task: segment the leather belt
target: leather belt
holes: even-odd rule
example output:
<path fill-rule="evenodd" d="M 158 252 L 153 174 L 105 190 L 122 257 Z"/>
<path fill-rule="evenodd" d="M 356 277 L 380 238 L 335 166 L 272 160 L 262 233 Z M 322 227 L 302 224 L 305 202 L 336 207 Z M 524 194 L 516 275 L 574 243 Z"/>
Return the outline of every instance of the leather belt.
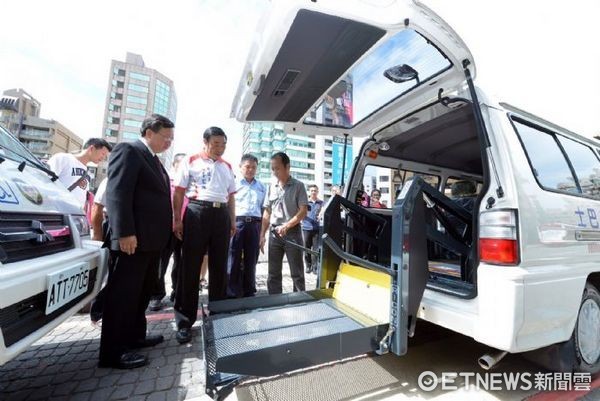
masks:
<path fill-rule="evenodd" d="M 236 216 L 236 221 L 247 222 L 245 223 L 256 222 L 260 222 L 262 219 L 260 217 L 248 216 Z"/>
<path fill-rule="evenodd" d="M 189 202 L 200 206 L 206 207 L 219 208 L 223 208 L 227 207 L 227 203 L 219 202 L 215 202 L 200 200 L 190 199 Z"/>

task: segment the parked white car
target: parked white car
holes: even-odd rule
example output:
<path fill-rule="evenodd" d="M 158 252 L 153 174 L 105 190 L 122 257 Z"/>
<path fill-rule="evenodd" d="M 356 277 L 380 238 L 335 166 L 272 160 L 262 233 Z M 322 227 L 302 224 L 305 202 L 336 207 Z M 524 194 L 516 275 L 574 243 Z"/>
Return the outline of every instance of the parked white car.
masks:
<path fill-rule="evenodd" d="M 99 242 L 90 240 L 88 221 L 77 201 L 46 166 L 32 154 L 8 131 L 0 126 L 0 365 L 6 363 L 80 309 L 93 298 L 99 289 L 103 272 L 106 268 L 106 255 Z"/>

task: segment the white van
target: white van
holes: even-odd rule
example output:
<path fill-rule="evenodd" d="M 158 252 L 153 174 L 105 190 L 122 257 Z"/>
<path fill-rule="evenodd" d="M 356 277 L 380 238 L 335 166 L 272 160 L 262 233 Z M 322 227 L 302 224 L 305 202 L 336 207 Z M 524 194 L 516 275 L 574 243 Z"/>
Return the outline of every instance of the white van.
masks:
<path fill-rule="evenodd" d="M 77 202 L 47 167 L 33 155 L 11 134 L 0 125 L 0 365 L 6 363 L 80 309 L 95 296 L 99 289 L 101 277 L 106 265 L 105 251 L 100 248 L 101 243 L 89 239 L 90 230 L 87 219 Z"/>
<path fill-rule="evenodd" d="M 342 196 L 333 197 L 326 208 L 318 289 L 309 293 L 209 304 L 212 315 L 205 320 L 205 350 L 215 373 L 269 375 L 370 351 L 403 354 L 419 318 L 461 333 L 497 350 L 513 353 L 544 349 L 535 356 L 540 363 L 558 370 L 596 372 L 600 371 L 600 173 L 599 144 L 510 105 L 489 99 L 482 89 L 474 86 L 475 62 L 466 45 L 446 23 L 423 4 L 407 0 L 382 2 L 322 0 L 274 6 L 254 41 L 231 111 L 239 121 L 277 121 L 285 124 L 285 132 L 304 135 L 367 136 Z M 393 208 L 372 208 L 362 190 L 363 177 L 385 171 L 392 177 Z M 207 377 L 207 384 L 221 385 L 229 375 Z M 489 367 L 499 358 L 487 355 L 481 362 Z"/>

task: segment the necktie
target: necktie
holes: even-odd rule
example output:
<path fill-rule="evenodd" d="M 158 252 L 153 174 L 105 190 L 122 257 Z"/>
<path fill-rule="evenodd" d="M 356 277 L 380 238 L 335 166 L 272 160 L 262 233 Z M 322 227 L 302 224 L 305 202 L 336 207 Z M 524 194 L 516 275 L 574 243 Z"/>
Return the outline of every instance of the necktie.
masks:
<path fill-rule="evenodd" d="M 163 181 L 168 185 L 169 183 L 169 179 L 167 175 L 165 173 L 162 167 L 160 160 L 157 155 L 154 155 L 154 159 L 161 177 L 163 177 Z"/>

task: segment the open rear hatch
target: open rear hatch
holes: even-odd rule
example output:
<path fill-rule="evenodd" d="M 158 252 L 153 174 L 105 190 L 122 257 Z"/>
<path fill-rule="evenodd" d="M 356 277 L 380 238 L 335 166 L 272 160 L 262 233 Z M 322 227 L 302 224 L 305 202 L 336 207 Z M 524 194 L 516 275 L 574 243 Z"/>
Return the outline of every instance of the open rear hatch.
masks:
<path fill-rule="evenodd" d="M 232 106 L 231 115 L 240 121 L 276 121 L 284 124 L 285 132 L 306 135 L 339 135 L 362 136 L 376 132 L 388 123 L 436 99 L 441 88 L 446 94 L 461 88 L 465 85 L 465 65 L 475 75 L 472 57 L 466 45 L 446 23 L 428 8 L 418 2 L 403 0 L 384 2 L 368 2 L 356 0 L 321 0 L 317 2 L 301 1 L 273 1 L 271 10 L 265 16 L 254 39 Z"/>

